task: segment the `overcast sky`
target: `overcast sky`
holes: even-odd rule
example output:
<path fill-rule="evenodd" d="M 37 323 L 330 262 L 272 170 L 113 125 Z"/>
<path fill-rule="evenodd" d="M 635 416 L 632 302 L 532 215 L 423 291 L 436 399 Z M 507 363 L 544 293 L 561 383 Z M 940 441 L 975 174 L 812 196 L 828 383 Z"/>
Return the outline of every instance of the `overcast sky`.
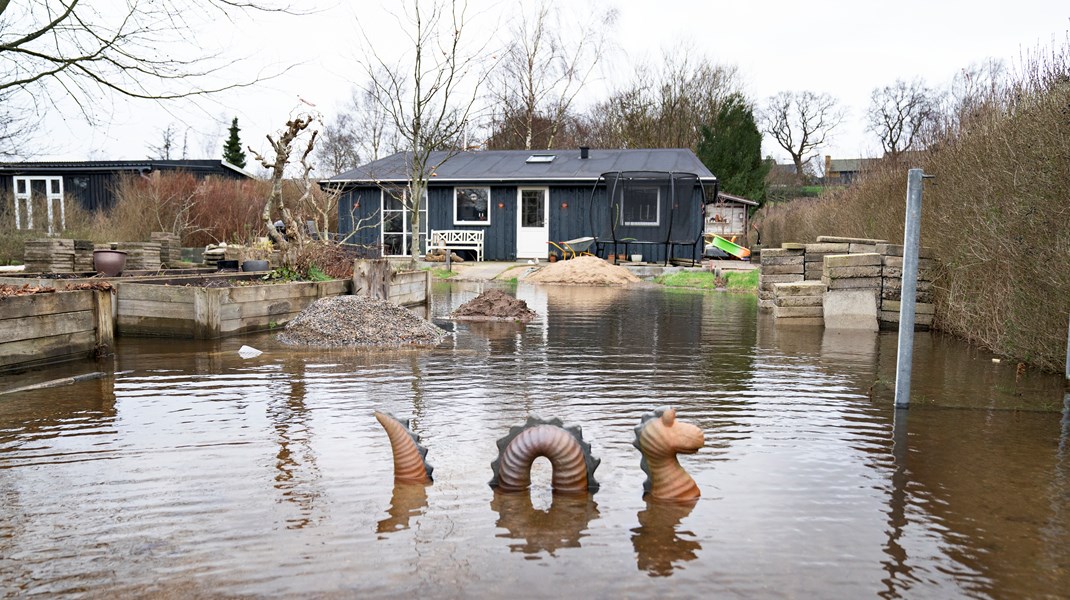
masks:
<path fill-rule="evenodd" d="M 584 93 L 588 100 L 604 98 L 615 85 L 624 85 L 630 76 L 629 65 L 638 60 L 659 58 L 662 49 L 684 43 L 718 63 L 738 66 L 748 95 L 759 102 L 781 90 L 810 90 L 833 94 L 849 112 L 825 153 L 841 158 L 879 155 L 879 143 L 865 130 L 864 113 L 872 90 L 901 78 L 923 77 L 931 86 L 945 86 L 961 68 L 991 58 L 1003 59 L 1012 67 L 1022 55 L 1040 47 L 1066 44 L 1070 21 L 1070 5 L 1064 0 L 973 1 L 905 0 L 894 2 L 833 0 L 821 2 L 770 0 L 762 2 L 720 2 L 709 0 L 602 0 L 620 12 L 613 36 L 617 50 L 604 59 L 605 74 Z M 244 89 L 195 106 L 185 104 L 157 105 L 113 100 L 101 104 L 97 124 L 89 128 L 75 111 L 53 111 L 41 124 L 52 146 L 36 160 L 143 159 L 160 140 L 162 130 L 172 123 L 178 132 L 179 152 L 184 134 L 189 158 L 219 158 L 226 125 L 232 116 L 238 116 L 244 143 L 264 148 L 264 135 L 278 129 L 303 98 L 329 119 L 345 102 L 362 72 L 356 61 L 363 56 L 365 43 L 359 32 L 358 22 L 386 55 L 405 49 L 396 20 L 386 12 L 397 2 L 341 2 L 321 2 L 319 11 L 303 16 L 260 15 L 231 24 L 221 23 L 205 35 L 236 57 L 246 57 L 236 73 L 247 74 L 301 63 L 285 74 L 251 89 Z M 492 43 L 518 3 L 471 0 L 470 11 L 474 16 L 465 33 Z M 767 138 L 763 150 L 784 162 L 788 156 Z M 598 18 L 586 8 L 576 11 L 577 18 Z M 559 1 L 568 11 L 586 0 Z"/>

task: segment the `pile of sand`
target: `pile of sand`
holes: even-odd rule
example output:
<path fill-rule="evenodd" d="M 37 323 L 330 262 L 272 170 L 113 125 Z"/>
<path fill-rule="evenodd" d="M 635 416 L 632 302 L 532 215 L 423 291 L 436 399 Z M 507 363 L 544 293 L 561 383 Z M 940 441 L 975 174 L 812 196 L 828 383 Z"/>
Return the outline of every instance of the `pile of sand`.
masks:
<path fill-rule="evenodd" d="M 540 283 L 572 284 L 583 285 L 624 285 L 642 281 L 625 268 L 613 265 L 602 259 L 591 256 L 581 256 L 573 259 L 552 263 L 525 278 L 525 281 Z"/>
<path fill-rule="evenodd" d="M 493 289 L 485 292 L 462 305 L 451 314 L 452 318 L 459 320 L 517 321 L 528 322 L 537 314 L 527 306 L 526 302 L 513 297 L 500 290 Z"/>

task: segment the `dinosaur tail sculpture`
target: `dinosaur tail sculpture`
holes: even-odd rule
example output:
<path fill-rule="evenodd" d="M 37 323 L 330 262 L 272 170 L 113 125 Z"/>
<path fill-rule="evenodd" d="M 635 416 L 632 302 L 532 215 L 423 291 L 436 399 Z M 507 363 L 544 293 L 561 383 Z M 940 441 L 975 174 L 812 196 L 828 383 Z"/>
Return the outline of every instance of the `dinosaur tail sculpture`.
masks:
<path fill-rule="evenodd" d="M 388 413 L 375 411 L 374 415 L 387 433 L 392 447 L 395 475 L 395 482 L 410 483 L 431 483 L 433 467 L 426 461 L 427 449 L 419 444 L 420 438 L 409 427 L 409 420 L 400 420 Z"/>
<path fill-rule="evenodd" d="M 598 484 L 594 478 L 594 472 L 601 460 L 591 457 L 590 444 L 583 441 L 580 426 L 564 427 L 560 419 L 543 420 L 530 417 L 524 426 L 513 426 L 507 435 L 497 441 L 500 456 L 491 464 L 494 475 L 489 484 L 504 492 L 523 492 L 530 487 L 530 471 L 535 459 L 541 456 L 548 458 L 552 466 L 552 488 L 555 493 L 578 493 L 598 491 Z"/>
<path fill-rule="evenodd" d="M 634 428 L 636 438 L 633 444 L 642 454 L 641 466 L 648 476 L 644 484 L 644 491 L 657 500 L 688 502 L 698 499 L 701 494 L 699 488 L 693 479 L 680 465 L 677 458 L 678 453 L 694 453 L 704 445 L 704 435 L 701 429 L 692 424 L 676 421 L 675 409 L 663 407 L 643 416 L 640 424 Z"/>

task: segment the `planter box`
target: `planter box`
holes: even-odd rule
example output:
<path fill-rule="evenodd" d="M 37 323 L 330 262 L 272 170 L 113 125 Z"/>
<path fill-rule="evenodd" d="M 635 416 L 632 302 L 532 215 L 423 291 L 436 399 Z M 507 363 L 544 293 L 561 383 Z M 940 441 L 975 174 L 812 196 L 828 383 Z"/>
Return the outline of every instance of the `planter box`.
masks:
<path fill-rule="evenodd" d="M 324 282 L 301 282 L 214 288 L 139 282 L 124 282 L 118 287 L 116 328 L 119 335 L 205 339 L 212 339 L 256 331 L 266 330 L 283 325 L 318 298 L 349 294 L 350 280 L 332 280 Z"/>
<path fill-rule="evenodd" d="M 114 326 L 112 315 L 112 291 L 78 290 L 0 298 L 0 372 L 68 360 L 92 357 L 99 352 L 109 352 L 113 344 Z"/>
<path fill-rule="evenodd" d="M 401 271 L 395 272 L 386 259 L 360 259 L 355 261 L 352 283 L 353 294 L 383 299 L 402 306 L 409 306 L 427 304 L 430 297 L 432 276 L 430 271 Z"/>
<path fill-rule="evenodd" d="M 74 273 L 64 273 L 60 276 L 44 273 L 19 273 L 0 276 L 0 285 L 10 285 L 17 286 L 26 285 L 64 289 L 71 285 L 89 282 L 107 281 L 114 284 L 118 282 L 178 277 L 203 277 L 212 275 L 216 273 L 216 268 L 192 268 L 190 269 L 143 270 L 126 270 L 119 277 L 103 277 L 94 271 Z"/>

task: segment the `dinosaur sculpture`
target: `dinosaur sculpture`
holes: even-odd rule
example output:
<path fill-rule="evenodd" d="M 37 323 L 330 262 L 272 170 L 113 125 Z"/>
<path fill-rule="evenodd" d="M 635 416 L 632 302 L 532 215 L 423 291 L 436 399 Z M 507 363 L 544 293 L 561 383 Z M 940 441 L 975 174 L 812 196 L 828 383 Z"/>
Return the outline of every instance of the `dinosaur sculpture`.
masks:
<path fill-rule="evenodd" d="M 392 448 L 396 483 L 433 483 L 432 474 L 433 468 L 426 460 L 427 449 L 419 444 L 420 438 L 409 429 L 409 420 L 400 420 L 388 413 L 375 411 L 374 416 L 386 431 Z"/>
<path fill-rule="evenodd" d="M 581 428 L 577 426 L 564 427 L 560 419 L 545 420 L 530 417 L 524 426 L 513 426 L 507 435 L 497 441 L 499 456 L 491 465 L 494 475 L 489 485 L 503 492 L 522 492 L 528 490 L 531 482 L 530 473 L 533 462 L 540 456 L 546 457 L 552 465 L 552 488 L 555 493 L 580 493 L 597 491 L 598 485 L 593 475 L 601 460 L 591 457 L 589 444 L 583 441 Z"/>
<path fill-rule="evenodd" d="M 700 490 L 694 480 L 680 465 L 677 458 L 678 453 L 696 453 L 704 444 L 704 435 L 701 429 L 691 423 L 677 422 L 675 409 L 663 407 L 642 416 L 642 422 L 635 428 L 636 440 L 632 443 L 642 454 L 641 466 L 648 476 L 644 484 L 644 491 L 656 500 L 679 502 L 689 502 L 700 498 Z"/>

